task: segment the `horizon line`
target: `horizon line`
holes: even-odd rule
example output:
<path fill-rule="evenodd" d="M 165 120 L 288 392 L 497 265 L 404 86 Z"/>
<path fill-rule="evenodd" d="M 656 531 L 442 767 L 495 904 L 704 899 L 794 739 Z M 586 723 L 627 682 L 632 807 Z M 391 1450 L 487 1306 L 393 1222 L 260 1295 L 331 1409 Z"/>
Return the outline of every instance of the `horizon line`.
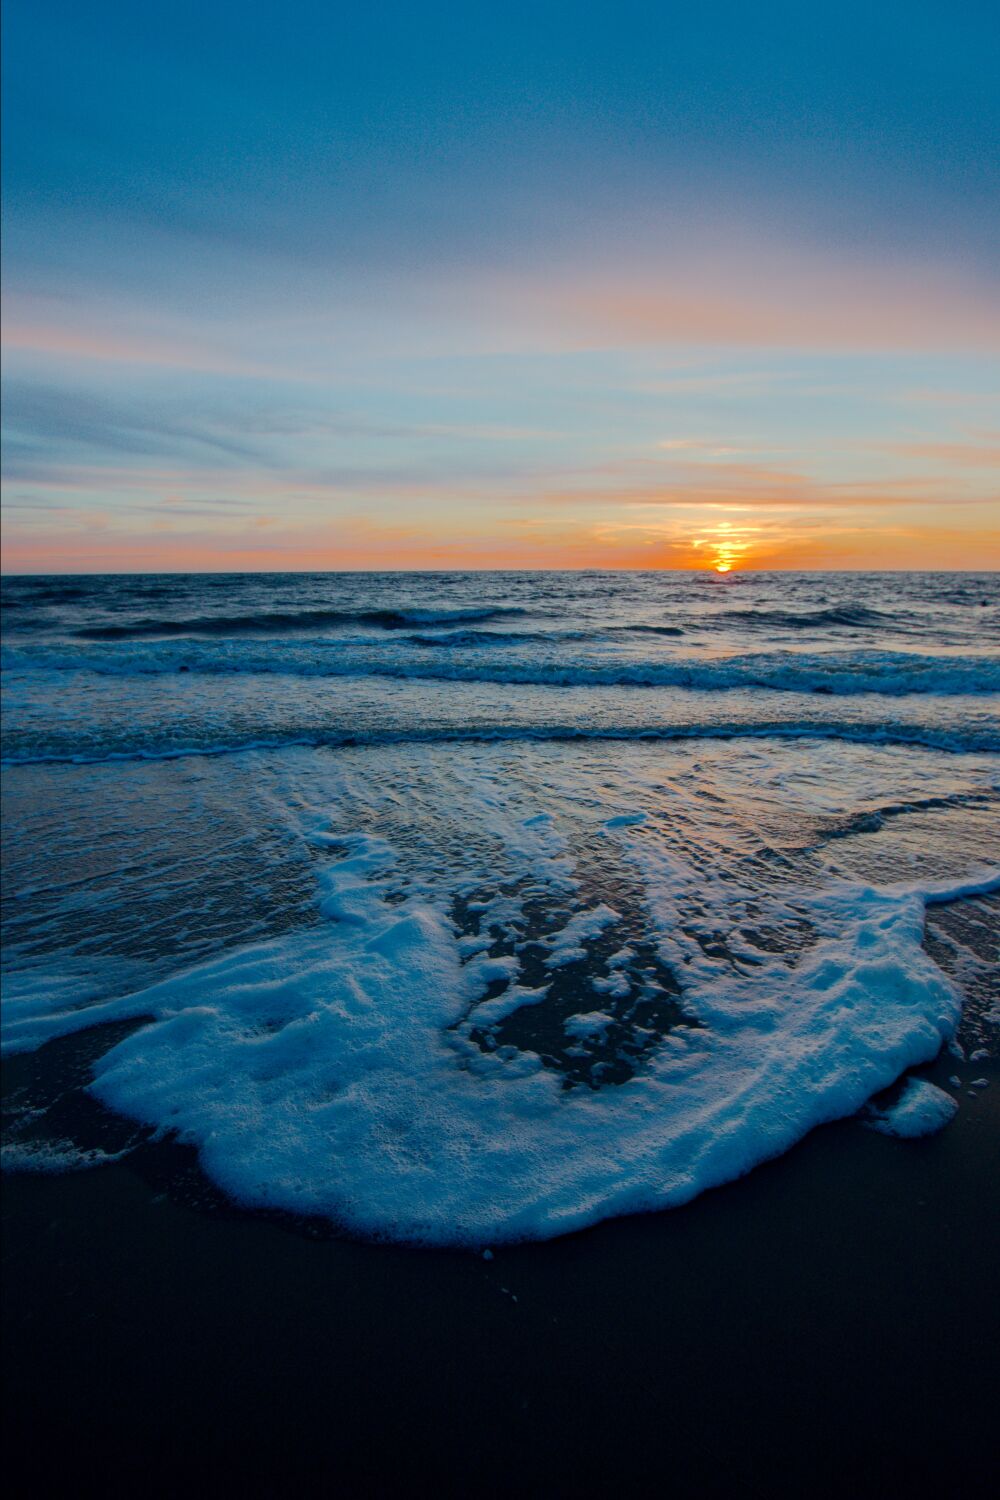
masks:
<path fill-rule="evenodd" d="M 878 568 L 767 568 L 734 567 L 722 573 L 714 566 L 702 568 L 667 567 L 640 568 L 624 566 L 601 568 L 579 566 L 555 567 L 488 568 L 480 567 L 450 568 L 410 568 L 389 566 L 382 568 L 197 569 L 50 571 L 0 571 L 0 579 L 33 578 L 169 577 L 298 576 L 375 576 L 386 574 L 431 576 L 576 573 L 583 574 L 623 573 L 644 574 L 680 574 L 726 578 L 742 575 L 788 574 L 877 576 L 888 573 L 931 575 L 979 574 L 1000 574 L 1000 567 L 988 566 L 977 568 L 921 568 L 889 566 Z"/>

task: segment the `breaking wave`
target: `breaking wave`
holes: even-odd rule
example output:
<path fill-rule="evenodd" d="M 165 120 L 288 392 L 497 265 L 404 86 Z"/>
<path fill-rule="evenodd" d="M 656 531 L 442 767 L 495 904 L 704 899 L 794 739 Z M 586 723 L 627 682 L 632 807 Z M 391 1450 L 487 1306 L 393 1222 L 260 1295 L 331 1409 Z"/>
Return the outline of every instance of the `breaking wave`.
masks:
<path fill-rule="evenodd" d="M 842 627 L 891 626 L 900 622 L 900 615 L 865 606 L 855 605 L 800 611 L 757 609 L 741 609 L 725 611 L 714 617 L 724 624 L 737 621 L 742 624 L 767 630 L 780 629 L 797 629 L 814 630 L 829 627 Z"/>
<path fill-rule="evenodd" d="M 134 639 L 197 636 L 266 635 L 354 624 L 367 624 L 387 630 L 402 630 L 419 625 L 433 626 L 485 620 L 523 614 L 523 609 L 494 607 L 445 609 L 412 608 L 353 610 L 319 608 L 290 611 L 273 611 L 185 618 L 147 618 L 123 624 L 112 623 L 81 628 L 75 633 L 81 638 L 91 640 L 125 641 Z"/>
<path fill-rule="evenodd" d="M 479 649 L 472 660 L 436 653 L 405 654 L 405 642 L 393 643 L 391 650 L 374 643 L 314 639 L 274 644 L 233 641 L 119 645 L 112 651 L 81 647 L 10 647 L 3 657 L 7 670 L 83 671 L 114 677 L 191 672 L 214 676 L 240 673 L 345 678 L 362 676 L 521 685 L 666 687 L 714 691 L 734 688 L 837 695 L 974 695 L 1000 692 L 1000 659 L 974 656 L 931 657 L 913 653 L 865 651 L 808 654 L 779 651 L 706 660 L 609 657 L 585 653 L 542 656 L 536 651 L 486 660 Z M 489 645 L 477 636 L 464 644 Z"/>
<path fill-rule="evenodd" d="M 213 756 L 298 747 L 327 748 L 378 745 L 601 741 L 618 742 L 761 739 L 828 740 L 862 744 L 916 746 L 955 754 L 1000 752 L 1000 729 L 983 726 L 949 728 L 935 724 L 823 720 L 796 721 L 777 718 L 748 722 L 693 721 L 654 725 L 508 724 L 477 724 L 466 727 L 405 727 L 371 730 L 337 727 L 270 734 L 255 732 L 225 738 L 210 735 L 186 740 L 171 731 L 145 738 L 124 733 L 92 744 L 43 745 L 11 749 L 0 756 L 2 765 L 89 764 L 123 761 L 171 760 L 193 756 Z"/>

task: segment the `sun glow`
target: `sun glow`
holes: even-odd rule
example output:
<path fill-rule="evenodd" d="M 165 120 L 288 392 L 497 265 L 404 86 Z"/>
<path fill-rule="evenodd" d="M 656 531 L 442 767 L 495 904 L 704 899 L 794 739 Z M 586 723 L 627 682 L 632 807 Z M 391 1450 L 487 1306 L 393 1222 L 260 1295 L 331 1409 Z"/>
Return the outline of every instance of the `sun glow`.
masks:
<path fill-rule="evenodd" d="M 725 574 L 746 563 L 752 547 L 751 535 L 760 528 L 754 527 L 739 527 L 730 522 L 719 522 L 707 533 L 694 539 L 691 546 L 695 549 L 703 549 L 707 553 L 706 566 L 719 574 Z"/>

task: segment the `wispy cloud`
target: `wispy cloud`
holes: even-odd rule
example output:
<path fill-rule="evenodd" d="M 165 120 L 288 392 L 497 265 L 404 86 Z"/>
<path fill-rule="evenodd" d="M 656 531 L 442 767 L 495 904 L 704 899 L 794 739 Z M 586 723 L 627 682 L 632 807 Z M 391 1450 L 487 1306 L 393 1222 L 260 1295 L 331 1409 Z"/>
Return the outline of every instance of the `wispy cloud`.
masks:
<path fill-rule="evenodd" d="M 1000 443 L 994 445 L 962 443 L 930 442 L 915 443 L 890 444 L 889 451 L 911 458 L 923 459 L 940 466 L 985 469 L 1000 469 Z"/>
<path fill-rule="evenodd" d="M 264 375 L 272 373 L 267 366 L 243 359 L 236 355 L 198 345 L 155 338 L 136 338 L 105 331 L 61 325 L 26 324 L 15 320 L 3 322 L 2 346 L 7 352 L 49 357 L 72 362 L 94 362 L 157 367 L 225 375 Z"/>
<path fill-rule="evenodd" d="M 577 262 L 493 285 L 486 279 L 485 292 L 507 307 L 510 318 L 529 317 L 580 342 L 615 346 L 714 345 L 796 350 L 995 350 L 1000 349 L 1000 301 L 992 281 L 938 265 L 910 266 L 857 257 L 834 259 L 802 244 L 747 245 L 737 225 L 731 231 L 732 250 L 725 250 L 726 232 L 721 225 L 714 245 L 651 266 L 625 257 L 612 277 Z M 660 389 L 696 389 L 700 377 L 693 375 L 662 383 Z"/>

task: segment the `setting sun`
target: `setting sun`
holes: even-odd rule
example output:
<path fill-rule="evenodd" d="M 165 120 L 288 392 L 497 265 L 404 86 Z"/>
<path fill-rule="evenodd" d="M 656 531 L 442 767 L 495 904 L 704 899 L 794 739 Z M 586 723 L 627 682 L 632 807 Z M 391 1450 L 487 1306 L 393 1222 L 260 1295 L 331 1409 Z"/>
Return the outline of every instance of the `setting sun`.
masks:
<path fill-rule="evenodd" d="M 728 573 L 739 564 L 746 562 L 751 547 L 750 534 L 760 529 L 756 527 L 737 527 L 729 522 L 718 522 L 709 533 L 692 539 L 691 546 L 694 551 L 704 549 L 712 555 L 706 565 L 718 574 Z"/>

